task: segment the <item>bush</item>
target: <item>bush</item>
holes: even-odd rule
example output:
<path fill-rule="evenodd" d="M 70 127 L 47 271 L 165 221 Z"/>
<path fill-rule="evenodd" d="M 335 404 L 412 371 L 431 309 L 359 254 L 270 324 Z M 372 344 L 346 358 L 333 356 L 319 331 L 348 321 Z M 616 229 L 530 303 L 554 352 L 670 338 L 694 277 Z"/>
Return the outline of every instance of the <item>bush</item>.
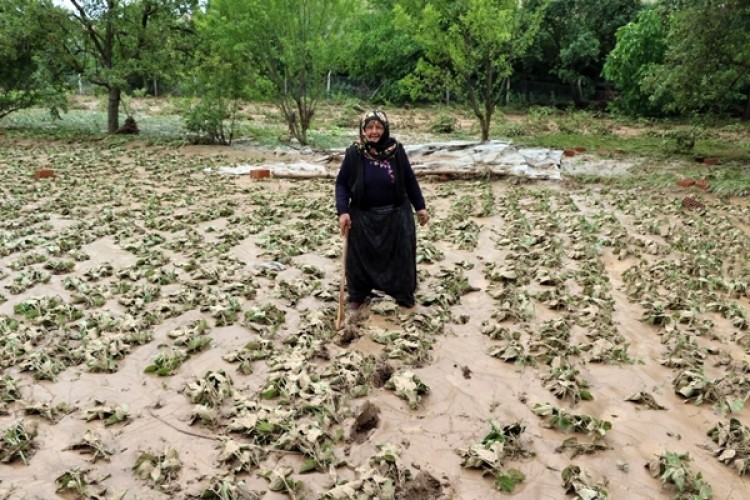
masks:
<path fill-rule="evenodd" d="M 209 97 L 204 97 L 197 104 L 190 107 L 183 113 L 186 128 L 192 135 L 191 142 L 195 144 L 210 144 L 225 145 L 229 144 L 225 132 L 224 121 L 228 116 L 228 111 L 225 102 L 221 99 L 213 99 Z"/>
<path fill-rule="evenodd" d="M 448 114 L 441 114 L 437 116 L 435 121 L 430 125 L 430 129 L 432 132 L 449 134 L 455 132 L 458 127 L 458 123 L 456 118 Z"/>

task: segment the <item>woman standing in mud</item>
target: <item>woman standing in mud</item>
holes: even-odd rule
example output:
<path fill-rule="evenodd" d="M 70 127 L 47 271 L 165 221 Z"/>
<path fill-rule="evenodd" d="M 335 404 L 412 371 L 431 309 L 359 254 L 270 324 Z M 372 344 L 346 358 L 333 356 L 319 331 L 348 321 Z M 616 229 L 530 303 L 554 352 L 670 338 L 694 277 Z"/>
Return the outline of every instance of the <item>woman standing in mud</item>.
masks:
<path fill-rule="evenodd" d="M 338 174 L 335 187 L 336 206 L 341 232 L 349 240 L 346 261 L 346 276 L 349 306 L 353 309 L 359 308 L 373 290 L 380 290 L 391 296 L 403 307 L 413 307 L 415 303 L 416 277 L 416 232 L 412 208 L 416 211 L 420 225 L 425 225 L 429 219 L 421 189 L 402 145 L 390 136 L 389 123 L 384 111 L 374 110 L 361 117 L 359 131 L 360 139 L 347 149 Z"/>

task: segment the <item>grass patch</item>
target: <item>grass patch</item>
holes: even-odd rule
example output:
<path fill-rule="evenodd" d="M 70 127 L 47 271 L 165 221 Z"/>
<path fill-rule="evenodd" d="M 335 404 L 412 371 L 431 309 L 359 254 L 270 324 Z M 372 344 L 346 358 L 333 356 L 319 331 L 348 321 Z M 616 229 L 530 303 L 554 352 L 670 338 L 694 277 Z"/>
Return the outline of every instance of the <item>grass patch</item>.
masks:
<path fill-rule="evenodd" d="M 716 121 L 697 125 L 686 121 L 633 119 L 583 111 L 570 111 L 564 112 L 554 109 L 536 107 L 525 113 L 498 117 L 492 125 L 492 137 L 509 137 L 518 145 L 559 149 L 582 147 L 591 152 L 599 152 L 604 156 L 615 154 L 645 157 L 660 160 L 691 160 L 696 157 L 708 157 L 717 158 L 724 163 L 745 162 L 750 160 L 750 123 Z"/>
<path fill-rule="evenodd" d="M 519 145 L 557 149 L 568 149 L 578 147 L 582 147 L 591 152 L 598 152 L 605 157 L 629 155 L 652 157 L 667 159 L 670 155 L 665 152 L 662 140 L 654 137 L 620 137 L 609 135 L 589 135 L 578 133 L 565 133 L 557 132 L 540 135 L 514 137 L 514 143 Z"/>

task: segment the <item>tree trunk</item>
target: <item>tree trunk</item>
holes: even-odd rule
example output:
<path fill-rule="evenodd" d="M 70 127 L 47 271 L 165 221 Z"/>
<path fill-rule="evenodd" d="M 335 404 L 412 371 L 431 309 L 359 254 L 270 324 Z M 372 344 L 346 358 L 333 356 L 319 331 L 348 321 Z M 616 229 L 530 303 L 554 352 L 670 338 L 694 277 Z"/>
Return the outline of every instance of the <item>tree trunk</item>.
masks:
<path fill-rule="evenodd" d="M 281 103 L 282 112 L 289 128 L 289 135 L 290 139 L 295 139 L 302 145 L 306 145 L 304 134 L 302 128 L 301 119 L 298 115 L 298 110 L 297 102 L 286 98 L 282 98 Z"/>
<path fill-rule="evenodd" d="M 108 133 L 113 134 L 117 132 L 119 128 L 119 109 L 121 97 L 121 89 L 116 86 L 109 87 L 108 108 Z"/>
<path fill-rule="evenodd" d="M 584 104 L 583 92 L 580 79 L 577 80 L 569 84 L 572 99 L 574 104 L 576 108 L 583 108 Z"/>
<path fill-rule="evenodd" d="M 300 145 L 304 146 L 308 144 L 307 136 L 307 132 L 310 126 L 312 118 L 314 114 L 314 110 L 311 105 L 301 102 L 299 105 L 299 113 L 301 118 L 300 120 L 299 135 L 298 139 L 300 143 Z"/>
<path fill-rule="evenodd" d="M 489 140 L 490 118 L 491 117 L 487 116 L 480 120 L 481 132 L 481 142 L 485 142 Z"/>
<path fill-rule="evenodd" d="M 743 115 L 743 119 L 746 120 L 750 120 L 750 87 L 748 87 L 745 107 Z"/>

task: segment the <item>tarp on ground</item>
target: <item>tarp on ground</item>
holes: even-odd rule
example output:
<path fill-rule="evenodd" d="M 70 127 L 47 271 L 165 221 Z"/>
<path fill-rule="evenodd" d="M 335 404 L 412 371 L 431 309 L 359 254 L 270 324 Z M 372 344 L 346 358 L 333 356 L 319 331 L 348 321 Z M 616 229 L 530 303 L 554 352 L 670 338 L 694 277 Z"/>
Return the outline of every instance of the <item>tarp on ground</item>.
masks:
<path fill-rule="evenodd" d="M 561 180 L 561 163 L 563 151 L 540 148 L 519 148 L 508 142 L 498 141 L 477 142 L 463 141 L 449 141 L 451 142 L 414 145 L 404 145 L 416 175 L 482 175 L 503 176 L 507 175 L 540 179 Z M 275 177 L 335 177 L 344 154 L 344 149 L 329 151 L 321 155 L 285 154 L 290 161 L 285 162 L 219 167 L 218 172 L 222 174 L 243 175 L 258 169 L 268 169 Z M 207 167 L 206 172 L 213 171 Z"/>

